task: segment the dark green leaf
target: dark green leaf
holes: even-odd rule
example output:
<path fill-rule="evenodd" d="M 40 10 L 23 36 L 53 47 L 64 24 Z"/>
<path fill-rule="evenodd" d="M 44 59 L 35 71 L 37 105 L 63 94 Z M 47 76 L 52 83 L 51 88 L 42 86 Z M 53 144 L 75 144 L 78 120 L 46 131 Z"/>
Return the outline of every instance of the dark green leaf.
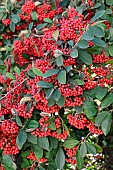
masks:
<path fill-rule="evenodd" d="M 30 120 L 30 121 L 27 126 L 28 129 L 33 129 L 31 128 L 36 129 L 39 125 L 38 121 L 34 120 Z"/>
<path fill-rule="evenodd" d="M 61 107 L 63 107 L 65 103 L 65 99 L 64 96 L 61 96 L 59 100 L 57 101 L 57 105 Z"/>
<path fill-rule="evenodd" d="M 98 145 L 96 144 L 93 144 L 96 149 L 97 152 L 100 153 L 104 150 Z"/>
<path fill-rule="evenodd" d="M 48 127 L 48 128 L 52 130 L 56 130 L 56 126 L 55 123 L 51 122 Z"/>
<path fill-rule="evenodd" d="M 42 71 L 36 68 L 33 68 L 33 71 L 35 75 L 39 76 L 43 76 L 43 75 Z"/>
<path fill-rule="evenodd" d="M 61 95 L 61 93 L 59 89 L 56 89 L 53 94 L 53 98 L 56 100 L 54 101 L 58 101 L 60 99 Z"/>
<path fill-rule="evenodd" d="M 63 64 L 63 60 L 62 56 L 58 56 L 56 59 L 56 62 L 57 66 L 61 67 Z"/>
<path fill-rule="evenodd" d="M 113 45 L 109 45 L 108 49 L 109 51 L 109 53 L 112 57 L 113 55 Z M 113 60 L 112 59 L 112 61 L 113 61 Z"/>
<path fill-rule="evenodd" d="M 18 126 L 22 127 L 22 123 L 19 117 L 20 116 L 16 116 L 16 122 Z"/>
<path fill-rule="evenodd" d="M 110 113 L 106 111 L 103 111 L 99 113 L 95 119 L 95 122 L 96 126 L 101 126 L 103 121 L 106 119 L 107 116 L 108 118 Z"/>
<path fill-rule="evenodd" d="M 105 87 L 101 87 L 99 86 L 94 89 L 94 90 L 96 98 L 101 101 L 105 96 L 107 94 L 108 90 L 109 89 Z"/>
<path fill-rule="evenodd" d="M 100 10 L 102 11 L 97 11 L 94 16 L 90 21 L 91 22 L 93 22 L 101 17 L 102 17 L 105 12 L 105 10 Z"/>
<path fill-rule="evenodd" d="M 43 78 L 45 78 L 49 77 L 58 73 L 59 69 L 50 69 L 52 70 L 48 70 L 44 73 Z"/>
<path fill-rule="evenodd" d="M 77 160 L 76 164 L 78 169 L 81 170 L 83 166 L 83 162 L 84 162 L 83 158 L 81 157 L 80 150 L 77 150 L 76 155 L 76 162 Z"/>
<path fill-rule="evenodd" d="M 109 5 L 113 5 L 113 0 L 106 0 L 106 4 Z"/>
<path fill-rule="evenodd" d="M 64 152 L 62 148 L 59 148 L 57 153 L 56 156 L 55 160 L 56 162 L 57 168 L 60 170 L 62 170 L 63 166 L 64 168 L 65 160 L 65 156 Z"/>
<path fill-rule="evenodd" d="M 33 144 L 37 144 L 37 137 L 36 136 L 29 133 L 28 132 L 27 137 L 29 142 Z"/>
<path fill-rule="evenodd" d="M 83 34 L 82 37 L 84 40 L 93 40 L 94 38 L 94 36 L 90 30 L 89 30 Z"/>
<path fill-rule="evenodd" d="M 104 135 L 107 135 L 110 130 L 112 121 L 112 117 L 110 113 L 109 114 L 104 120 L 102 123 L 102 130 L 104 133 Z"/>
<path fill-rule="evenodd" d="M 41 137 L 43 138 L 38 138 L 38 142 L 41 147 L 46 150 L 49 151 L 49 141 L 47 137 Z"/>
<path fill-rule="evenodd" d="M 106 47 L 106 43 L 102 40 L 99 38 L 95 37 L 92 41 L 95 45 L 102 47 Z"/>
<path fill-rule="evenodd" d="M 58 82 L 61 84 L 66 84 L 66 70 L 61 70 L 58 75 Z"/>
<path fill-rule="evenodd" d="M 44 18 L 44 21 L 51 24 L 52 22 L 52 20 L 48 18 Z"/>
<path fill-rule="evenodd" d="M 105 36 L 104 32 L 99 26 L 95 25 L 96 26 L 91 26 L 89 27 L 89 31 L 94 35 L 98 37 L 104 37 Z M 93 37 L 93 39 L 94 39 L 94 38 Z"/>
<path fill-rule="evenodd" d="M 48 101 L 48 106 L 53 106 L 55 104 L 55 100 L 53 98 L 49 98 Z"/>
<path fill-rule="evenodd" d="M 19 22 L 20 22 L 20 17 L 17 15 L 12 15 L 12 21 L 15 25 L 16 24 Z"/>
<path fill-rule="evenodd" d="M 88 143 L 86 143 L 89 155 L 90 154 L 91 154 L 95 155 L 96 153 L 96 148 L 92 145 L 94 144 Z"/>
<path fill-rule="evenodd" d="M 106 108 L 112 104 L 113 102 L 113 93 L 111 93 L 107 95 L 102 101 L 101 106 L 102 108 Z"/>
<path fill-rule="evenodd" d="M 83 142 L 80 147 L 80 153 L 81 157 L 85 157 L 87 153 L 87 147 L 85 142 Z"/>
<path fill-rule="evenodd" d="M 78 56 L 78 50 L 77 49 L 73 49 L 75 50 L 71 51 L 70 56 L 73 58 L 77 58 Z"/>
<path fill-rule="evenodd" d="M 11 21 L 9 26 L 11 31 L 14 32 L 15 32 L 15 24 Z"/>
<path fill-rule="evenodd" d="M 20 75 L 20 69 L 16 66 L 15 65 L 14 70 L 18 75 L 19 77 Z"/>
<path fill-rule="evenodd" d="M 19 149 L 21 149 L 26 141 L 27 139 L 27 134 L 25 130 L 23 129 L 21 130 L 20 130 L 16 139 L 16 143 Z"/>
<path fill-rule="evenodd" d="M 38 83 L 38 87 L 39 86 L 43 88 L 52 88 L 54 86 L 52 85 L 54 84 L 43 81 L 39 81 Z"/>
<path fill-rule="evenodd" d="M 8 72 L 6 72 L 6 77 L 7 77 L 14 80 L 15 78 L 15 77 L 12 73 Z"/>
<path fill-rule="evenodd" d="M 30 56 L 26 54 L 23 53 L 22 56 L 24 59 L 29 60 L 30 60 Z"/>
<path fill-rule="evenodd" d="M 82 49 L 85 49 L 89 47 L 88 42 L 89 41 L 84 40 L 80 40 L 78 43 L 78 47 Z"/>
<path fill-rule="evenodd" d="M 95 106 L 93 101 L 89 102 L 84 106 L 85 111 L 84 109 L 84 112 L 88 118 L 90 118 L 96 115 L 97 111 L 96 107 Z"/>
<path fill-rule="evenodd" d="M 75 41 L 72 40 L 68 41 L 68 44 L 71 46 L 75 45 L 74 44 L 74 42 Z"/>
<path fill-rule="evenodd" d="M 75 79 L 75 81 L 74 82 L 79 85 L 84 85 L 84 81 L 79 79 Z"/>
<path fill-rule="evenodd" d="M 84 63 L 88 65 L 92 64 L 92 58 L 90 54 L 89 54 L 85 51 L 81 50 L 80 52 L 79 50 L 79 57 L 83 62 Z"/>
<path fill-rule="evenodd" d="M 3 153 L 3 159 L 4 165 L 5 163 L 8 167 L 12 167 L 13 166 L 13 162 L 11 156 L 9 155 L 4 155 Z"/>
<path fill-rule="evenodd" d="M 38 19 L 38 17 L 36 11 L 34 11 L 31 13 L 31 17 L 33 21 Z"/>
<path fill-rule="evenodd" d="M 31 22 L 28 26 L 28 29 L 31 31 L 33 27 L 33 24 L 35 23 Z"/>
<path fill-rule="evenodd" d="M 50 88 L 50 90 L 49 88 L 46 94 L 46 99 L 48 100 L 52 95 L 54 91 L 54 88 Z"/>
<path fill-rule="evenodd" d="M 37 29 L 40 30 L 46 26 L 47 26 L 47 23 L 43 23 L 45 24 L 39 24 L 37 25 Z"/>
<path fill-rule="evenodd" d="M 63 143 L 63 147 L 70 149 L 71 148 L 76 147 L 74 146 L 78 145 L 79 141 L 74 139 L 68 139 Z"/>
<path fill-rule="evenodd" d="M 34 155 L 35 153 L 36 158 L 39 159 L 43 157 L 43 149 L 39 150 L 35 150 Z"/>

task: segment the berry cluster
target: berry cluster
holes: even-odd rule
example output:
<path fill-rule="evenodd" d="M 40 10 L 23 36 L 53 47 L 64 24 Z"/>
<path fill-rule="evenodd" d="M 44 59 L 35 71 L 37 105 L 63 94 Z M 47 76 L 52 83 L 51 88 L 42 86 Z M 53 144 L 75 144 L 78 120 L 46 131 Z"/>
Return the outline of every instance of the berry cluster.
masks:
<path fill-rule="evenodd" d="M 79 114 L 75 114 L 75 116 L 73 116 L 69 114 L 67 117 L 68 121 L 70 124 L 78 129 L 83 129 L 88 128 L 91 133 L 100 135 L 104 133 L 99 129 L 97 129 L 95 125 L 86 118 L 84 114 L 80 115 Z"/>

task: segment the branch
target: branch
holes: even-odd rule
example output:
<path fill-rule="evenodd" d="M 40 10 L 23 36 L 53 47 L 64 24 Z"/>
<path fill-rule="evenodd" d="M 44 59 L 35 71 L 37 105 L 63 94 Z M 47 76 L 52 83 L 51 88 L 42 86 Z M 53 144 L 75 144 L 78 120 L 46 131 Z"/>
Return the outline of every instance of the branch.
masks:
<path fill-rule="evenodd" d="M 24 79 L 22 82 L 19 82 L 21 83 L 16 86 L 6 94 L 1 98 L 0 97 L 0 101 L 5 98 L 6 98 L 6 96 L 16 89 L 18 87 L 24 82 L 29 78 Z"/>

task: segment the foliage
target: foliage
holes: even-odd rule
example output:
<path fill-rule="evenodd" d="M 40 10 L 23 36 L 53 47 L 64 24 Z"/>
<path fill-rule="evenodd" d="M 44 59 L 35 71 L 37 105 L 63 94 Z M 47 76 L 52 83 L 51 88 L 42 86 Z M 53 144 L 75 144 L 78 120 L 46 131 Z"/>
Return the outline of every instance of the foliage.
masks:
<path fill-rule="evenodd" d="M 22 169 L 37 169 L 41 170 L 70 169 L 73 165 L 80 169 L 85 165 L 84 160 L 88 154 L 102 153 L 102 149 L 95 140 L 89 137 L 96 135 L 106 139 L 111 129 L 113 108 L 113 44 L 113 2 L 110 0 L 85 0 L 39 1 L 34 2 L 31 0 L 7 0 L 1 3 L 0 12 L 0 101 L 0 145 L 1 165 L 5 170 Z"/>

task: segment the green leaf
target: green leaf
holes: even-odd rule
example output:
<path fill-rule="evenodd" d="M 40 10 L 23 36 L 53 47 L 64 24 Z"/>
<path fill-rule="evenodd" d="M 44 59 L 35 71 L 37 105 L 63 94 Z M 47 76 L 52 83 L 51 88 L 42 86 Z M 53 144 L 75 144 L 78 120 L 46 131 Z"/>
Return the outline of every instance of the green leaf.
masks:
<path fill-rule="evenodd" d="M 27 134 L 25 130 L 23 129 L 21 130 L 20 130 L 16 139 L 16 143 L 19 149 L 21 149 L 26 141 L 27 139 Z"/>
<path fill-rule="evenodd" d="M 113 45 L 109 45 L 108 50 L 110 55 L 113 56 Z M 113 61 L 113 60 L 112 59 L 112 61 Z"/>
<path fill-rule="evenodd" d="M 62 170 L 64 166 L 65 162 L 65 155 L 63 149 L 60 147 L 57 152 L 55 160 L 57 167 L 59 170 Z"/>
<path fill-rule="evenodd" d="M 28 26 L 28 29 L 31 31 L 33 27 L 33 24 L 35 23 L 31 22 Z"/>
<path fill-rule="evenodd" d="M 94 38 L 94 36 L 90 30 L 86 31 L 82 36 L 82 39 L 89 41 L 87 40 L 93 40 Z"/>
<path fill-rule="evenodd" d="M 18 75 L 19 77 L 20 75 L 20 69 L 16 66 L 15 65 L 14 70 Z"/>
<path fill-rule="evenodd" d="M 44 21 L 51 24 L 52 22 L 52 20 L 48 18 L 44 18 Z"/>
<path fill-rule="evenodd" d="M 91 154 L 95 155 L 96 153 L 96 148 L 92 145 L 94 144 L 88 143 L 86 143 L 87 147 L 88 153 Z"/>
<path fill-rule="evenodd" d="M 113 102 L 113 93 L 109 93 L 102 101 L 101 106 L 102 108 L 106 108 L 112 104 Z"/>
<path fill-rule="evenodd" d="M 107 94 L 108 90 L 109 89 L 105 87 L 101 87 L 99 86 L 94 89 L 94 90 L 96 98 L 101 101 L 105 96 Z"/>
<path fill-rule="evenodd" d="M 27 60 L 30 60 L 30 56 L 26 54 L 22 53 L 22 57 Z"/>
<path fill-rule="evenodd" d="M 89 27 L 89 31 L 94 35 L 98 37 L 104 37 L 105 36 L 104 32 L 99 26 L 95 25 L 96 26 L 91 26 Z M 93 39 L 94 39 L 94 38 L 93 37 Z"/>
<path fill-rule="evenodd" d="M 43 75 L 42 71 L 36 68 L 33 68 L 33 71 L 35 75 L 40 76 L 42 77 Z"/>
<path fill-rule="evenodd" d="M 52 33 L 52 37 L 57 41 L 59 36 L 59 31 L 57 30 Z"/>
<path fill-rule="evenodd" d="M 84 81 L 79 79 L 75 79 L 75 81 L 74 82 L 78 85 L 84 85 Z"/>
<path fill-rule="evenodd" d="M 49 141 L 47 137 L 41 137 L 43 138 L 38 138 L 38 142 L 41 147 L 46 150 L 49 151 Z"/>
<path fill-rule="evenodd" d="M 109 5 L 113 5 L 113 0 L 106 0 L 106 4 Z"/>
<path fill-rule="evenodd" d="M 79 57 L 83 62 L 84 63 L 88 65 L 92 64 L 92 59 L 91 55 L 86 52 L 87 51 L 80 50 L 79 53 Z"/>
<path fill-rule="evenodd" d="M 97 152 L 99 153 L 103 152 L 103 150 L 99 145 L 95 144 L 93 144 L 96 149 Z"/>
<path fill-rule="evenodd" d="M 13 162 L 11 156 L 10 155 L 6 155 L 4 153 L 2 159 L 3 157 L 3 163 L 7 165 L 8 167 L 12 167 L 13 166 Z"/>
<path fill-rule="evenodd" d="M 43 157 L 43 149 L 39 150 L 35 150 L 34 153 L 37 159 L 39 159 Z"/>
<path fill-rule="evenodd" d="M 55 100 L 53 98 L 49 98 L 48 101 L 48 106 L 53 106 L 55 104 Z"/>
<path fill-rule="evenodd" d="M 56 89 L 53 94 L 53 98 L 56 100 L 54 101 L 58 101 L 60 99 L 61 95 L 61 93 L 59 89 Z"/>
<path fill-rule="evenodd" d="M 103 121 L 106 119 L 107 116 L 108 118 L 110 113 L 106 111 L 103 111 L 99 113 L 95 119 L 95 122 L 96 126 L 101 126 Z"/>
<path fill-rule="evenodd" d="M 62 56 L 58 56 L 56 59 L 56 62 L 57 66 L 61 67 L 63 64 L 63 60 Z"/>
<path fill-rule="evenodd" d="M 47 78 L 58 73 L 59 69 L 50 69 L 52 70 L 48 70 L 44 73 L 43 78 Z"/>
<path fill-rule="evenodd" d="M 106 43 L 102 40 L 99 38 L 95 37 L 92 41 L 95 45 L 102 47 L 106 47 Z"/>
<path fill-rule="evenodd" d="M 36 136 L 29 133 L 28 132 L 27 137 L 29 142 L 33 144 L 37 144 L 37 137 Z"/>
<path fill-rule="evenodd" d="M 76 155 L 76 162 L 77 160 L 76 164 L 78 169 L 81 170 L 83 166 L 83 162 L 84 162 L 83 158 L 81 157 L 80 150 L 77 150 Z"/>
<path fill-rule="evenodd" d="M 11 31 L 14 32 L 15 32 L 15 24 L 11 21 L 9 26 Z"/>
<path fill-rule="evenodd" d="M 38 126 L 39 128 L 39 124 L 38 121 L 34 120 L 30 120 L 30 121 L 27 126 L 28 129 L 33 129 L 31 128 L 36 129 Z"/>
<path fill-rule="evenodd" d="M 52 88 L 54 86 L 52 85 L 54 84 L 43 81 L 39 81 L 38 83 L 38 87 L 39 86 L 43 88 Z"/>
<path fill-rule="evenodd" d="M 85 49 L 89 47 L 88 42 L 89 41 L 84 40 L 80 40 L 78 43 L 78 47 L 82 49 Z"/>
<path fill-rule="evenodd" d="M 22 123 L 19 117 L 20 116 L 16 116 L 16 122 L 18 126 L 22 127 Z"/>
<path fill-rule="evenodd" d="M 66 70 L 61 70 L 58 75 L 58 82 L 61 84 L 66 84 Z"/>
<path fill-rule="evenodd" d="M 17 15 L 12 15 L 12 21 L 15 25 L 16 24 L 19 22 L 20 22 L 20 17 Z"/>
<path fill-rule="evenodd" d="M 78 56 L 78 50 L 77 49 L 73 49 L 75 50 L 71 51 L 70 56 L 73 58 L 77 58 Z"/>
<path fill-rule="evenodd" d="M 37 25 L 37 29 L 40 30 L 46 26 L 47 26 L 47 23 L 43 23 L 45 24 L 39 24 Z"/>
<path fill-rule="evenodd" d="M 109 60 L 105 63 L 108 64 L 112 64 L 113 66 L 113 60 L 111 60 L 113 59 Z"/>
<path fill-rule="evenodd" d="M 81 157 L 85 157 L 87 153 L 87 147 L 85 142 L 83 142 L 80 147 L 80 153 Z"/>
<path fill-rule="evenodd" d="M 70 149 L 74 147 L 79 144 L 79 141 L 74 139 L 68 139 L 63 143 L 63 147 Z"/>
<path fill-rule="evenodd" d="M 6 72 L 6 77 L 10 78 L 11 79 L 15 80 L 15 76 L 11 73 L 10 72 Z"/>
<path fill-rule="evenodd" d="M 31 13 L 31 17 L 33 21 L 38 19 L 38 17 L 36 11 L 34 11 Z"/>
<path fill-rule="evenodd" d="M 68 41 L 68 44 L 71 46 L 75 45 L 74 44 L 74 42 L 75 41 L 72 40 Z"/>
<path fill-rule="evenodd" d="M 54 91 L 54 88 L 50 88 L 50 90 L 49 88 L 46 94 L 46 99 L 48 100 L 52 95 Z"/>
<path fill-rule="evenodd" d="M 102 11 L 97 11 L 94 16 L 90 21 L 91 22 L 93 22 L 101 17 L 102 17 L 105 12 L 105 10 L 100 10 Z"/>
<path fill-rule="evenodd" d="M 84 109 L 84 112 L 88 118 L 90 118 L 96 115 L 97 111 L 96 107 L 95 106 L 93 101 L 89 102 L 87 102 L 87 103 L 84 107 L 85 111 Z"/>
<path fill-rule="evenodd" d="M 55 123 L 51 122 L 48 127 L 48 128 L 52 130 L 56 130 L 56 126 Z"/>
<path fill-rule="evenodd" d="M 57 105 L 61 107 L 63 107 L 65 103 L 65 99 L 64 96 L 61 96 L 59 100 L 57 101 Z"/>
<path fill-rule="evenodd" d="M 102 132 L 103 130 L 105 137 L 107 135 L 110 130 L 112 121 L 112 117 L 110 113 L 109 114 L 104 120 L 102 123 Z"/>
<path fill-rule="evenodd" d="M 32 78 L 36 77 L 35 76 L 35 75 L 32 69 L 31 68 L 28 72 L 28 75 Z"/>
<path fill-rule="evenodd" d="M 23 157 L 27 157 L 30 153 L 32 151 L 25 151 L 21 153 L 22 158 Z"/>

